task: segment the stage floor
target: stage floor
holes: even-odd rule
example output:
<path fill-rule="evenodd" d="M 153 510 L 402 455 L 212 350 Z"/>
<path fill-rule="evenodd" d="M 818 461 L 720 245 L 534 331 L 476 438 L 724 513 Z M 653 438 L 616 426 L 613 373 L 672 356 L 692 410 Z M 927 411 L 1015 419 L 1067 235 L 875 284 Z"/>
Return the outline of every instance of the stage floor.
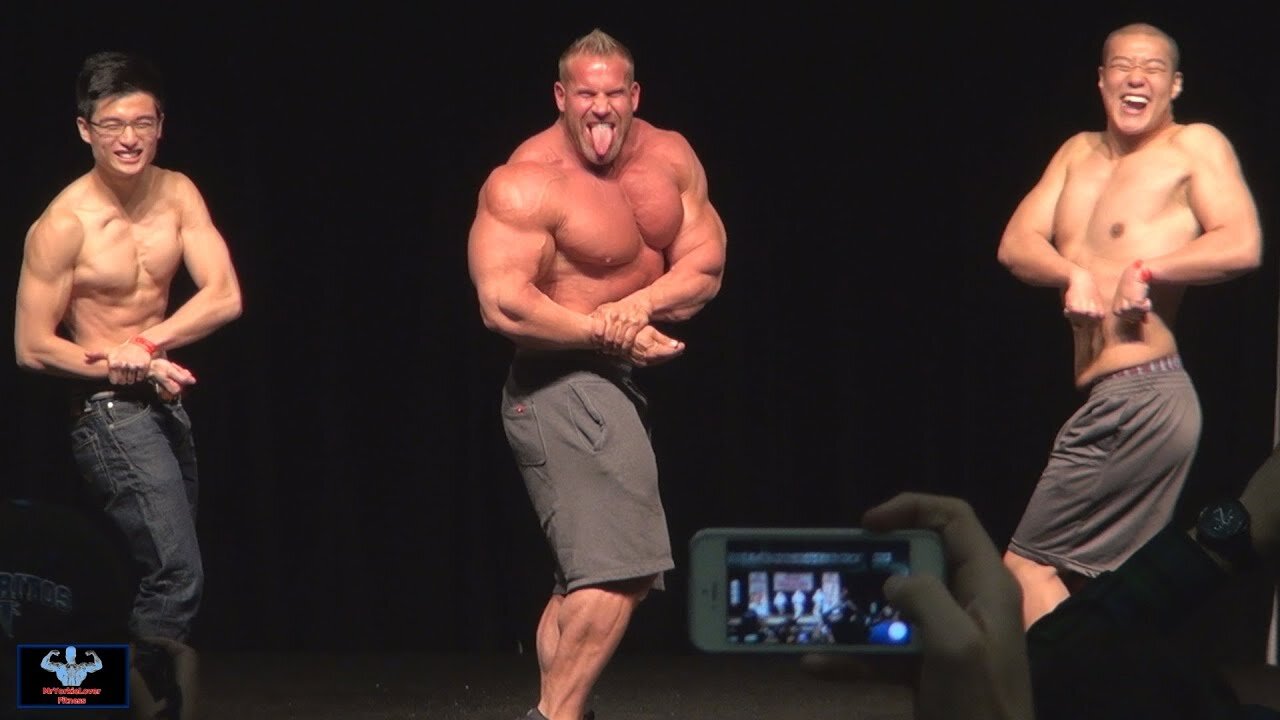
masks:
<path fill-rule="evenodd" d="M 537 668 L 533 655 L 423 654 L 309 654 L 208 652 L 200 654 L 201 717 L 210 720 L 282 720 L 293 717 L 314 720 L 516 720 L 536 702 Z M 801 667 L 799 657 L 739 657 L 621 653 L 611 663 L 595 689 L 591 702 L 599 720 L 757 720 L 794 719 L 819 720 L 904 720 L 910 717 L 910 689 L 882 684 L 853 684 L 816 678 Z"/>

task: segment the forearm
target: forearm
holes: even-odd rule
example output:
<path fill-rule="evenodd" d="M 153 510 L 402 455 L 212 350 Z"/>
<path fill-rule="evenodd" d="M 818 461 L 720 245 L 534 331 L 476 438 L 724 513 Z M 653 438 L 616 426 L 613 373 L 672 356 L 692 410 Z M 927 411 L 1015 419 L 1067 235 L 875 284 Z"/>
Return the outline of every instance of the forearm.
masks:
<path fill-rule="evenodd" d="M 89 363 L 86 359 L 86 350 L 75 343 L 55 335 L 35 340 L 19 340 L 16 344 L 16 359 L 19 366 L 27 370 L 62 377 L 88 379 L 100 379 L 108 377 L 108 367 L 106 362 Z"/>
<path fill-rule="evenodd" d="M 481 312 L 486 327 L 523 347 L 566 350 L 596 348 L 598 344 L 593 328 L 593 321 L 589 316 L 558 304 L 531 284 L 521 288 L 503 293 L 481 294 Z"/>
<path fill-rule="evenodd" d="M 201 289 L 168 318 L 161 322 L 144 330 L 141 335 L 150 342 L 165 350 L 169 350 L 193 343 L 239 317 L 242 309 L 240 295 L 237 290 L 206 288 Z"/>
<path fill-rule="evenodd" d="M 655 321 L 677 322 L 690 319 L 718 294 L 721 284 L 721 274 L 717 271 L 685 271 L 674 269 L 644 288 L 632 294 L 632 298 L 640 300 L 649 310 L 650 320 Z"/>
<path fill-rule="evenodd" d="M 1162 282 L 1191 285 L 1212 284 L 1227 281 L 1258 268 L 1261 263 L 1261 235 L 1234 233 L 1223 230 L 1216 230 L 1204 234 L 1195 240 L 1166 255 L 1153 258 L 1142 258 L 1143 265 L 1150 273 L 1152 282 Z"/>
<path fill-rule="evenodd" d="M 1006 237 L 1001 243 L 997 255 L 998 261 L 1012 274 L 1020 280 L 1030 285 L 1063 288 L 1069 285 L 1072 275 L 1083 268 L 1064 257 L 1047 241 L 1039 238 L 1028 239 Z"/>
<path fill-rule="evenodd" d="M 725 240 L 722 227 L 717 221 L 714 225 L 703 224 L 684 240 L 684 245 L 671 255 L 666 272 L 651 284 L 632 294 L 631 298 L 647 309 L 651 320 L 673 322 L 689 320 L 718 294 L 723 278 L 725 259 Z"/>

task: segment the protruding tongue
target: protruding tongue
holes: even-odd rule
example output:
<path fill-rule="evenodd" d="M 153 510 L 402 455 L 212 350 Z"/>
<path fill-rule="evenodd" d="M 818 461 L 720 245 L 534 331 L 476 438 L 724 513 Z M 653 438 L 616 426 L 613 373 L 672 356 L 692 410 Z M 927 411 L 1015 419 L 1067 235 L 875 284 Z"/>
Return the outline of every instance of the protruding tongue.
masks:
<path fill-rule="evenodd" d="M 614 130 L 612 126 L 605 124 L 597 124 L 591 128 L 591 134 L 595 150 L 598 156 L 603 157 L 607 155 L 614 138 Z"/>

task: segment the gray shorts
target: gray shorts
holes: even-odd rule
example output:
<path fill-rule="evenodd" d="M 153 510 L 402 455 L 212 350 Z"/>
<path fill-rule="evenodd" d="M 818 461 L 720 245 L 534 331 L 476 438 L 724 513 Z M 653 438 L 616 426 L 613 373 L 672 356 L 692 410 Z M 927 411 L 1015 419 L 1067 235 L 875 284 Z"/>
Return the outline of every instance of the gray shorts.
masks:
<path fill-rule="evenodd" d="M 556 560 L 554 592 L 561 594 L 588 586 L 656 575 L 654 588 L 663 589 L 662 573 L 674 567 L 665 515 L 659 495 L 656 461 L 642 414 L 646 402 L 630 378 L 630 367 L 595 353 L 577 352 L 517 353 L 503 391 L 502 413 L 505 432 L 537 515 Z"/>
<path fill-rule="evenodd" d="M 1091 577 L 1116 568 L 1170 522 L 1196 452 L 1201 428 L 1200 404 L 1191 381 L 1175 357 L 1107 376 L 1092 386 L 1088 399 L 1059 431 L 1047 464 L 1010 543 L 1008 550 L 1039 563 Z"/>

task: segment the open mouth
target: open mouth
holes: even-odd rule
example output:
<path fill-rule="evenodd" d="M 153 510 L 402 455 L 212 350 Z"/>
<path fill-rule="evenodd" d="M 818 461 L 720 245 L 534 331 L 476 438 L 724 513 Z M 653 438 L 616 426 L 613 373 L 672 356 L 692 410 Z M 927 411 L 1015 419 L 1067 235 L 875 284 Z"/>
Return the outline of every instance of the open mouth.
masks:
<path fill-rule="evenodd" d="M 1146 108 L 1150 101 L 1150 99 L 1144 96 L 1131 94 L 1121 96 L 1121 100 L 1123 108 L 1132 112 L 1140 112 Z"/>
<path fill-rule="evenodd" d="M 587 127 L 592 140 L 593 147 L 598 156 L 603 157 L 607 155 L 613 143 L 615 136 L 615 128 L 613 124 L 609 123 L 596 123 Z"/>

